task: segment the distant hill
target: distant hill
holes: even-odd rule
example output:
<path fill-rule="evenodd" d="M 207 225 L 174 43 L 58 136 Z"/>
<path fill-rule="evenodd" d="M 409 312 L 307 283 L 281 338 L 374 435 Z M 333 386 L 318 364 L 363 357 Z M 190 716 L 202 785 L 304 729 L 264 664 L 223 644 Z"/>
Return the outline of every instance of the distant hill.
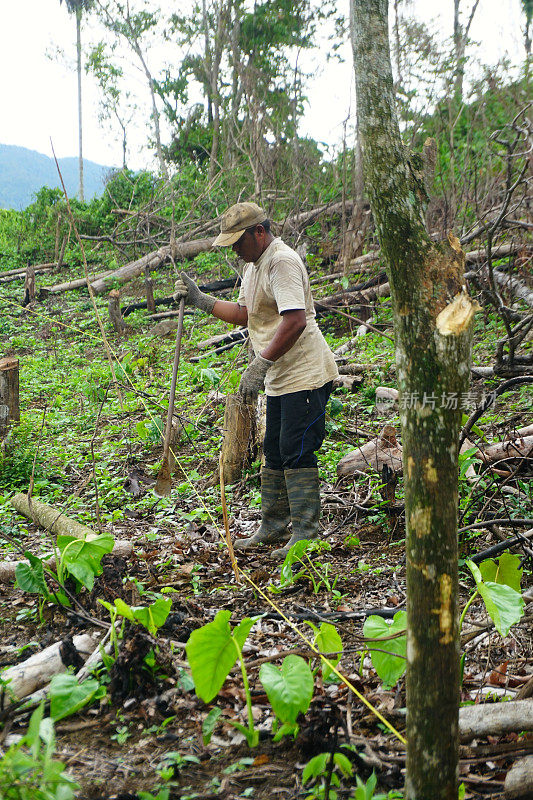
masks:
<path fill-rule="evenodd" d="M 51 188 L 61 187 L 54 159 L 36 151 L 13 145 L 0 144 L 0 208 L 24 209 L 33 200 L 36 192 L 45 185 Z M 103 192 L 104 178 L 111 168 L 100 165 L 88 160 L 84 159 L 84 189 L 86 201 Z M 75 197 L 78 191 L 78 159 L 74 157 L 58 159 L 59 164 L 69 197 Z"/>

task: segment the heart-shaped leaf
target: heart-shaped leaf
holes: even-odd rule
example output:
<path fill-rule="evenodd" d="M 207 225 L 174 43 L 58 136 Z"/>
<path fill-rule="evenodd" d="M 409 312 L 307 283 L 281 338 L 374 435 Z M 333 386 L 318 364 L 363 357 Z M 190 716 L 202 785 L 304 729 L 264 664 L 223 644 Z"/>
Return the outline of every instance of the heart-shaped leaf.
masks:
<path fill-rule="evenodd" d="M 332 656 L 329 660 L 332 666 L 337 666 L 341 658 L 343 647 L 341 638 L 334 625 L 323 621 L 315 638 L 315 644 L 323 654 L 338 652 L 339 656 Z M 325 681 L 332 673 L 332 667 L 322 661 L 322 676 Z"/>
<path fill-rule="evenodd" d="M 24 554 L 29 563 L 21 562 L 15 567 L 16 586 L 23 591 L 30 593 L 37 593 L 43 595 L 46 599 L 49 595 L 49 591 L 44 576 L 44 569 L 42 560 L 27 550 Z"/>
<path fill-rule="evenodd" d="M 386 687 L 391 687 L 395 685 L 406 669 L 406 635 L 391 639 L 386 638 L 381 642 L 373 642 L 367 644 L 373 666 Z M 363 625 L 363 633 L 366 639 L 377 639 L 390 636 L 405 630 L 407 619 L 406 611 L 398 611 L 394 616 L 392 624 L 387 623 L 385 619 L 376 615 L 369 616 Z"/>
<path fill-rule="evenodd" d="M 520 592 L 521 579 L 523 571 L 520 567 L 520 556 L 508 553 L 503 553 L 499 558 L 497 562 L 492 559 L 488 559 L 482 562 L 479 567 L 483 580 L 505 585 L 509 586 L 516 591 Z"/>
<path fill-rule="evenodd" d="M 53 720 L 57 721 L 75 713 L 94 700 L 105 695 L 105 690 L 96 679 L 89 679 L 79 684 L 75 675 L 68 673 L 53 676 L 50 685 L 50 715 Z"/>
<path fill-rule="evenodd" d="M 291 655 L 285 658 L 280 669 L 272 664 L 266 663 L 261 666 L 259 676 L 275 714 L 282 723 L 295 723 L 299 712 L 305 713 L 309 707 L 313 695 L 314 687 L 313 677 L 309 666 L 305 660 L 299 656 Z"/>
<path fill-rule="evenodd" d="M 113 537 L 108 534 L 101 534 L 93 539 L 85 540 L 70 536 L 61 535 L 57 537 L 57 544 L 61 554 L 61 566 L 65 569 L 83 585 L 88 589 L 92 590 L 95 576 L 100 575 L 102 571 L 101 560 L 104 555 L 112 551 L 114 543 Z"/>
<path fill-rule="evenodd" d="M 213 621 L 194 631 L 189 638 L 186 647 L 186 651 L 194 682 L 197 695 L 205 702 L 210 702 L 219 692 L 236 660 L 250 630 L 257 618 L 244 618 L 235 629 L 233 638 L 229 624 L 231 612 L 227 610 L 220 610 Z"/>

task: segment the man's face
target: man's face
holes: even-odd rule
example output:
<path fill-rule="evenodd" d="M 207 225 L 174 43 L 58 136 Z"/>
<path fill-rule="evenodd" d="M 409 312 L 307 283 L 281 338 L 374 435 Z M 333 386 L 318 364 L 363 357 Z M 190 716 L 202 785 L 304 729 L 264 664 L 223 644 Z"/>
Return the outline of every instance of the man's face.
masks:
<path fill-rule="evenodd" d="M 237 241 L 232 246 L 233 251 L 242 259 L 247 263 L 256 261 L 265 249 L 264 244 L 264 230 L 261 225 L 251 230 L 247 229 Z"/>

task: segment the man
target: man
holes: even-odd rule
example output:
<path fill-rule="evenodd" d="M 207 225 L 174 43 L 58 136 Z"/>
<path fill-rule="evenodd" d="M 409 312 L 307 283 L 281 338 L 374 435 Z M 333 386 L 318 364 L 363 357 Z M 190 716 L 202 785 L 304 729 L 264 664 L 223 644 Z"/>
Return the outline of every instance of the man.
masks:
<path fill-rule="evenodd" d="M 237 303 L 219 300 L 201 292 L 196 284 L 184 273 L 176 283 L 176 297 L 185 296 L 186 302 L 226 322 L 247 327 L 256 356 L 242 375 L 239 391 L 245 401 L 250 403 L 263 388 L 267 396 L 266 429 L 264 448 L 265 465 L 261 473 L 262 520 L 259 530 L 252 537 L 235 541 L 235 548 L 245 550 L 258 544 L 287 543 L 272 553 L 273 558 L 283 558 L 294 543 L 302 539 L 313 539 L 318 536 L 320 509 L 319 481 L 316 454 L 325 436 L 325 410 L 334 379 L 338 374 L 334 358 L 317 325 L 307 272 L 299 255 L 280 239 L 272 235 L 266 213 L 256 203 L 239 203 L 230 207 L 223 216 L 220 235 L 215 239 L 214 246 L 229 246 L 247 263 Z M 287 528 L 292 522 L 292 536 Z"/>

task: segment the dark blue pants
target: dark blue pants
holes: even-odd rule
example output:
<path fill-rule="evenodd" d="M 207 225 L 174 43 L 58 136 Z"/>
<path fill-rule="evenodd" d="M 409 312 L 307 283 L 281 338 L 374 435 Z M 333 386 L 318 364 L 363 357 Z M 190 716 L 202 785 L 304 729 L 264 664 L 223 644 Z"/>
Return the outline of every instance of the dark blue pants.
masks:
<path fill-rule="evenodd" d="M 267 396 L 266 422 L 266 431 L 263 448 L 267 468 L 275 470 L 310 468 L 317 466 L 316 452 L 322 444 L 325 434 L 325 410 L 332 388 L 332 381 L 317 389 L 290 393 L 275 397 Z"/>

